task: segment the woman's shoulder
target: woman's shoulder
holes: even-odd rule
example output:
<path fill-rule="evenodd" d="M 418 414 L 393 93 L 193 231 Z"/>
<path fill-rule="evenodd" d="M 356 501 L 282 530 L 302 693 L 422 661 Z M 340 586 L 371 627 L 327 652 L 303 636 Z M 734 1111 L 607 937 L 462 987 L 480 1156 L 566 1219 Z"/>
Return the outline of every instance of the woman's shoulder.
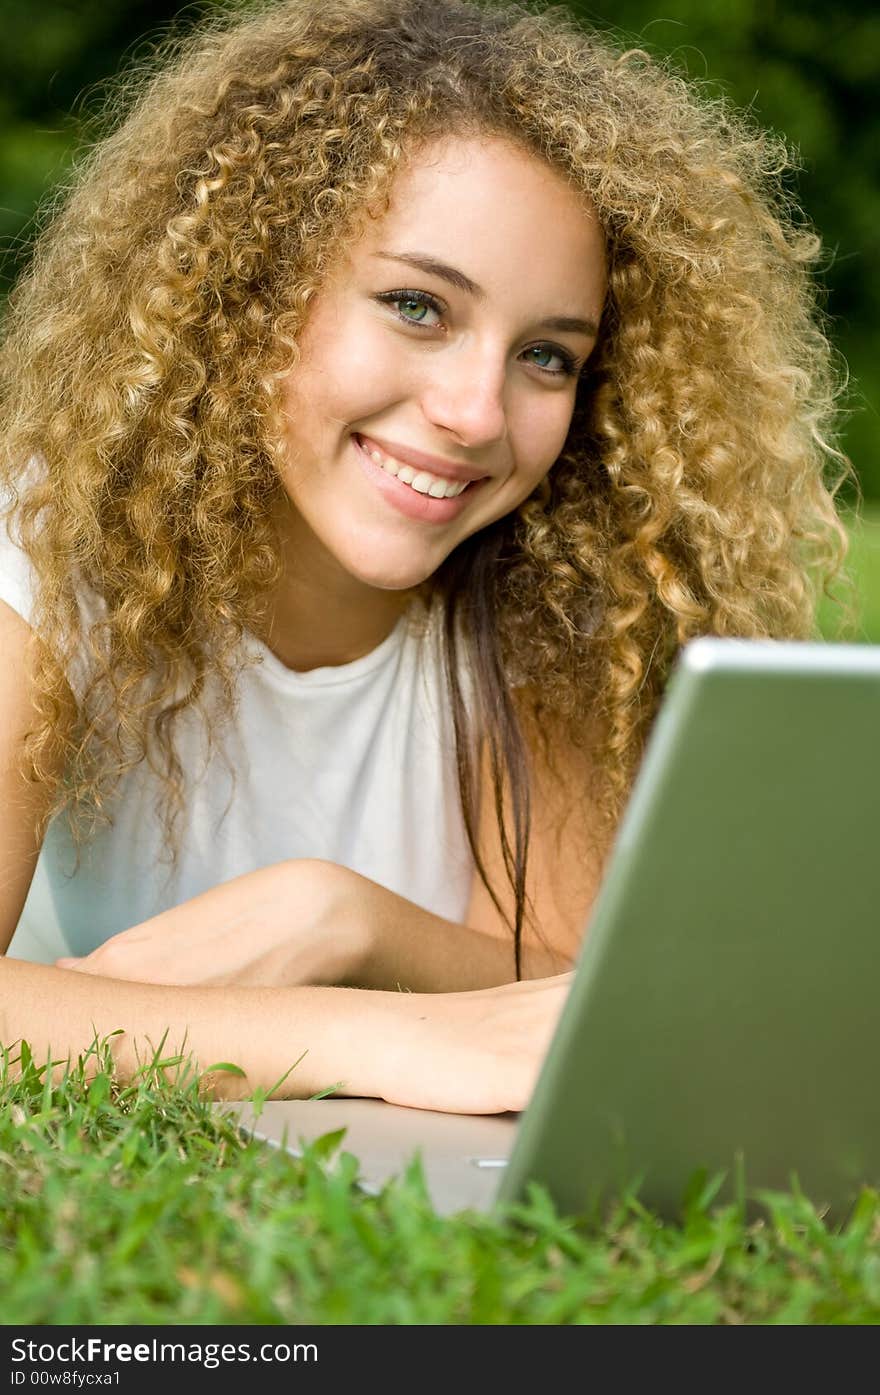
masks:
<path fill-rule="evenodd" d="M 0 597 L 29 624 L 33 625 L 38 589 L 38 577 L 21 539 L 19 509 L 21 493 L 0 481 Z"/>
<path fill-rule="evenodd" d="M 51 607 L 47 599 L 47 576 L 41 569 L 40 556 L 47 569 L 61 566 L 51 548 L 39 545 L 42 511 L 40 496 L 46 497 L 45 462 L 36 454 L 20 471 L 0 474 L 0 598 L 43 638 L 49 638 L 54 629 L 48 617 Z M 78 569 L 72 566 L 67 577 L 71 584 L 78 614 L 78 635 L 73 636 L 70 650 L 58 650 L 72 690 L 79 694 L 86 686 L 88 664 L 83 645 L 78 641 L 106 611 L 102 596 L 86 584 Z"/>

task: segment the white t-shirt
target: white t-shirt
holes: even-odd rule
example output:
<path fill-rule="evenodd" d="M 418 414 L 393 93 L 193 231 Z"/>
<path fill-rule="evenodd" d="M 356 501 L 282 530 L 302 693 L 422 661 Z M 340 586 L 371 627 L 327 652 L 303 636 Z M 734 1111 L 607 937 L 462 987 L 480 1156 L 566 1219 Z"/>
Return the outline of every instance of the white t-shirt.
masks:
<path fill-rule="evenodd" d="M 289 858 L 322 858 L 345 865 L 441 916 L 461 922 L 466 912 L 473 869 L 459 804 L 451 717 L 442 664 L 440 608 L 434 607 L 429 625 L 406 613 L 377 649 L 353 662 L 303 673 L 291 671 L 255 636 L 246 637 L 262 661 L 240 674 L 236 717 L 219 731 L 219 746 L 206 769 L 204 719 L 190 709 L 179 718 L 174 737 L 192 797 L 177 824 L 181 852 L 175 870 L 163 860 L 162 828 L 154 806 L 158 784 L 144 762 L 121 780 L 112 827 L 101 829 L 83 849 L 78 872 L 64 815 L 50 822 L 24 909 L 11 944 L 9 955 L 47 963 L 64 954 L 84 955 L 116 933 L 238 875 Z M 0 515 L 0 597 L 30 621 L 34 592 L 29 561 L 9 538 Z"/>

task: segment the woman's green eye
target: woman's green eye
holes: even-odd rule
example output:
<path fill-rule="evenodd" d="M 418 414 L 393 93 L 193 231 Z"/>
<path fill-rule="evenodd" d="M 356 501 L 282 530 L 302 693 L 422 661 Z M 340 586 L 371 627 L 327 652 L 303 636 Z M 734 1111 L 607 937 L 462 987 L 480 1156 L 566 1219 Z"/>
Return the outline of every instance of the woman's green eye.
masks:
<path fill-rule="evenodd" d="M 397 302 L 398 305 L 413 307 L 414 306 L 424 312 L 428 307 L 422 303 L 413 298 L 405 298 Z"/>
<path fill-rule="evenodd" d="M 400 319 L 406 322 L 418 325 L 424 323 L 424 314 L 418 317 L 399 307 L 408 307 L 417 311 L 434 310 L 440 317 L 443 313 L 443 306 L 431 297 L 424 293 L 418 293 L 404 290 L 381 294 L 377 299 L 392 306 Z"/>

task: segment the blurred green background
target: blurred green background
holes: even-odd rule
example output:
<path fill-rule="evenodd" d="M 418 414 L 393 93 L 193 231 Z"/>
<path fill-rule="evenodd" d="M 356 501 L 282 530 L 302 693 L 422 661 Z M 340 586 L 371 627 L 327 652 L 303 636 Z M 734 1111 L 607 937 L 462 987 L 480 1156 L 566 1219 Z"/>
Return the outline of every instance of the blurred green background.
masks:
<path fill-rule="evenodd" d="M 863 0 L 842 0 L 833 9 L 818 0 L 673 0 L 607 0 L 591 5 L 569 0 L 574 13 L 629 45 L 666 55 L 708 91 L 722 93 L 752 112 L 761 124 L 785 135 L 798 152 L 800 169 L 794 179 L 794 191 L 823 238 L 827 256 L 820 274 L 832 339 L 848 365 L 850 378 L 842 443 L 860 478 L 865 507 L 853 519 L 853 568 L 862 598 L 862 637 L 880 641 L 880 368 L 874 348 L 874 327 L 880 319 L 880 125 L 876 98 L 880 85 L 880 12 Z M 50 194 L 88 133 L 90 119 L 99 110 L 108 78 L 143 59 L 171 25 L 183 32 L 216 7 L 210 0 L 184 6 L 139 0 L 0 0 L 0 298 L 27 257 L 41 201 Z M 851 510 L 857 503 L 851 494 L 844 502 Z"/>

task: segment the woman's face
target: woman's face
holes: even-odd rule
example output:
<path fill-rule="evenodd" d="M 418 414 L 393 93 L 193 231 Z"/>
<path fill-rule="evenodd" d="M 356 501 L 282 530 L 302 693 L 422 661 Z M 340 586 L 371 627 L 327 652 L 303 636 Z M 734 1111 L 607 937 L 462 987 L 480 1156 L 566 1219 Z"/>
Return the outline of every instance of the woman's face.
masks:
<path fill-rule="evenodd" d="M 297 545 L 370 587 L 403 591 L 427 579 L 461 541 L 517 507 L 546 475 L 561 451 L 570 425 L 578 375 L 595 342 L 605 291 L 604 242 L 598 222 L 560 175 L 536 158 L 499 139 L 453 139 L 434 143 L 397 172 L 390 209 L 352 244 L 315 300 L 300 341 L 303 356 L 284 384 L 285 446 L 284 487 L 293 507 L 290 522 Z"/>

